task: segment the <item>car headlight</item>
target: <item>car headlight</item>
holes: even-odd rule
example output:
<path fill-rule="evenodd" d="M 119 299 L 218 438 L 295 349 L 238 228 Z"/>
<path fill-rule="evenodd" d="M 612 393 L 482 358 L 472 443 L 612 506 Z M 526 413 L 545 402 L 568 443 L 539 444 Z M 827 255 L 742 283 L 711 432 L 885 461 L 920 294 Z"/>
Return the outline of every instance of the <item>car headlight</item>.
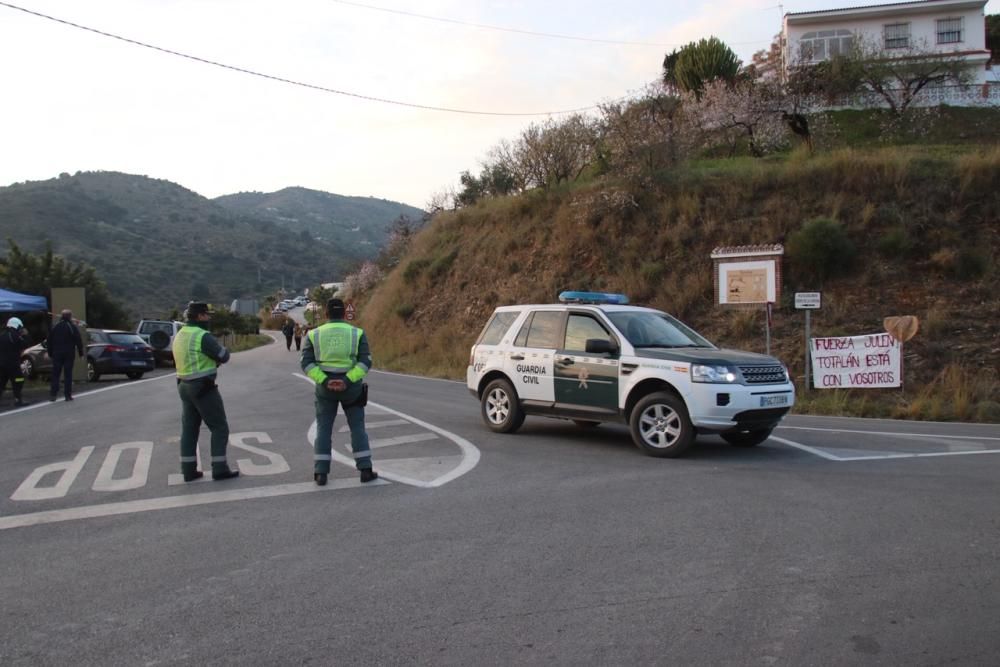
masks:
<path fill-rule="evenodd" d="M 732 368 L 724 365 L 720 366 L 697 364 L 691 364 L 691 378 L 693 382 L 712 383 L 732 383 L 736 382 L 737 377 Z"/>

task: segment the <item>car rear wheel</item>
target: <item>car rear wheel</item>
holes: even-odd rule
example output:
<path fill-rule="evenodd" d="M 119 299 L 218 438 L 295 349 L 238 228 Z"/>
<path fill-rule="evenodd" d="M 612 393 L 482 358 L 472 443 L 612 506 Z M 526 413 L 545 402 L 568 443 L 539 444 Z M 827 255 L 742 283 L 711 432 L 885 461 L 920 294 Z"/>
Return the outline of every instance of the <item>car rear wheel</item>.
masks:
<path fill-rule="evenodd" d="M 92 359 L 88 359 L 87 364 L 87 378 L 89 382 L 97 382 L 100 378 L 100 373 L 97 371 L 95 363 Z"/>
<path fill-rule="evenodd" d="M 773 427 L 769 428 L 743 431 L 734 431 L 720 434 L 722 438 L 731 445 L 742 447 L 753 447 L 767 440 L 773 431 Z"/>
<path fill-rule="evenodd" d="M 133 380 L 137 380 L 142 378 L 145 372 L 133 371 L 131 372 L 127 372 L 126 375 L 129 379 Z"/>
<path fill-rule="evenodd" d="M 25 358 L 21 360 L 21 372 L 23 376 L 27 379 L 33 379 L 35 376 L 35 369 L 33 361 L 29 358 Z"/>
<path fill-rule="evenodd" d="M 683 455 L 695 441 L 695 433 L 683 400 L 673 394 L 665 392 L 658 392 L 649 395 L 640 400 L 632 411 L 630 419 L 630 430 L 634 442 L 644 453 L 656 457 L 674 458 Z"/>
<path fill-rule="evenodd" d="M 525 415 L 519 404 L 519 400 L 513 386 L 505 379 L 496 379 L 489 383 L 482 395 L 481 404 L 483 420 L 489 428 L 495 432 L 506 433 L 513 433 L 524 423 Z"/>

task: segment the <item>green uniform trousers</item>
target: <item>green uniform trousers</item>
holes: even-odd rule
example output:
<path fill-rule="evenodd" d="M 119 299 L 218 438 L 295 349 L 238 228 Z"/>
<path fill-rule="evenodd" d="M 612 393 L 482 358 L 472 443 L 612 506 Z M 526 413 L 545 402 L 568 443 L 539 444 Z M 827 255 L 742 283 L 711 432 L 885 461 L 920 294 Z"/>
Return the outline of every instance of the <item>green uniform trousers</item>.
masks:
<path fill-rule="evenodd" d="M 364 407 L 358 404 L 362 394 L 362 382 L 350 384 L 344 392 L 331 392 L 323 385 L 317 385 L 315 391 L 315 404 L 317 429 L 314 444 L 314 472 L 326 474 L 330 471 L 332 455 L 332 432 L 339 405 L 343 405 L 351 434 L 351 446 L 357 470 L 372 469 L 372 462 L 368 436 L 365 429 Z"/>
<path fill-rule="evenodd" d="M 222 398 L 215 381 L 215 377 L 178 382 L 178 390 L 182 404 L 182 428 L 180 444 L 181 471 L 188 474 L 197 470 L 197 445 L 201 424 L 204 422 L 211 432 L 211 461 L 213 473 L 228 471 L 226 454 L 229 432 L 229 427 Z"/>

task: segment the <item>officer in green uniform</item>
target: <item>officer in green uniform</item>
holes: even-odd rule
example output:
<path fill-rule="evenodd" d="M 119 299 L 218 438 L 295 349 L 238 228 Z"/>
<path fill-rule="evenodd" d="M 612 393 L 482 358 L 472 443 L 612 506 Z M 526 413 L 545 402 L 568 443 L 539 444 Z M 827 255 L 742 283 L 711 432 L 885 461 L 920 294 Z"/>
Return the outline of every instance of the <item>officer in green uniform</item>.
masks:
<path fill-rule="evenodd" d="M 334 298 L 327 302 L 327 323 L 308 332 L 300 361 L 303 371 L 316 382 L 315 399 L 317 430 L 314 446 L 314 480 L 318 486 L 326 485 L 331 463 L 332 433 L 338 404 L 342 405 L 350 428 L 352 450 L 362 484 L 377 479 L 378 474 L 372 470 L 371 452 L 364 422 L 364 406 L 367 402 L 367 388 L 362 381 L 371 366 L 371 357 L 367 339 L 363 330 L 344 321 L 345 305 L 341 299 Z"/>
<path fill-rule="evenodd" d="M 224 405 L 216 382 L 217 366 L 228 361 L 231 354 L 207 331 L 211 316 L 208 304 L 201 302 L 189 302 L 186 312 L 187 323 L 174 336 L 172 347 L 176 369 L 178 389 L 182 404 L 182 429 L 180 445 L 180 460 L 184 481 L 189 482 L 203 477 L 203 472 L 197 469 L 197 444 L 202 421 L 207 425 L 211 433 L 211 464 L 213 481 L 237 477 L 240 473 L 228 467 L 226 453 L 229 431 Z"/>

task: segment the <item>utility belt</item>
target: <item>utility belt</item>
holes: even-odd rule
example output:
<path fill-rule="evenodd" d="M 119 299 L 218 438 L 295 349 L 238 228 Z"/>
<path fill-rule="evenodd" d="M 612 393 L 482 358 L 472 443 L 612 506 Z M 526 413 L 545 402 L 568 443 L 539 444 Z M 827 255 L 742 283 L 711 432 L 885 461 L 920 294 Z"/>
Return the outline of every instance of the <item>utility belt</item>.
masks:
<path fill-rule="evenodd" d="M 182 382 L 186 384 L 193 385 L 196 383 L 200 383 L 202 385 L 196 394 L 196 398 L 201 398 L 207 395 L 213 390 L 217 388 L 216 376 L 206 376 L 190 379 L 185 379 L 177 378 L 177 383 L 179 386 Z"/>

